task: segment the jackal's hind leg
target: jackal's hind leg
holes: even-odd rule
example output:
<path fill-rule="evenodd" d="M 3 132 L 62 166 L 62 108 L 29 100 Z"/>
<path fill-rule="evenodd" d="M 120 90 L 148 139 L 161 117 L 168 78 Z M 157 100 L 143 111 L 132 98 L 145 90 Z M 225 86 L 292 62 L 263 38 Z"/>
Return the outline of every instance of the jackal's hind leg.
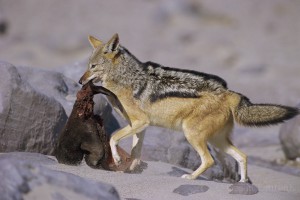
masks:
<path fill-rule="evenodd" d="M 226 153 L 232 156 L 238 163 L 240 168 L 241 178 L 239 182 L 248 182 L 247 169 L 247 156 L 237 148 L 234 146 L 229 142 L 225 145 L 222 145 L 220 149 Z"/>
<path fill-rule="evenodd" d="M 198 178 L 201 174 L 214 164 L 214 161 L 209 151 L 207 146 L 206 133 L 204 132 L 199 133 L 196 129 L 190 129 L 189 127 L 185 126 L 184 131 L 184 133 L 186 137 L 189 142 L 197 152 L 200 155 L 202 163 L 201 164 L 197 170 L 196 170 L 191 174 L 185 174 L 181 177 L 183 178 L 190 179 L 194 179 Z"/>
<path fill-rule="evenodd" d="M 206 142 L 199 142 L 201 143 L 192 145 L 198 153 L 200 155 L 202 163 L 201 164 L 197 170 L 196 170 L 191 174 L 186 174 L 182 175 L 182 178 L 190 179 L 192 180 L 197 178 L 204 172 L 214 164 L 214 161 L 207 147 L 207 146 Z"/>
<path fill-rule="evenodd" d="M 247 174 L 247 156 L 242 152 L 234 146 L 232 145 L 228 145 L 224 150 L 224 152 L 229 154 L 230 155 L 239 163 L 241 174 L 241 178 L 239 182 L 248 182 L 249 180 Z"/>
<path fill-rule="evenodd" d="M 211 144 L 216 147 L 220 150 L 226 153 L 231 156 L 238 162 L 240 170 L 241 176 L 241 178 L 239 182 L 248 182 L 249 180 L 247 174 L 247 156 L 231 143 L 231 142 L 227 136 L 229 134 L 225 134 L 217 137 L 210 141 Z"/>

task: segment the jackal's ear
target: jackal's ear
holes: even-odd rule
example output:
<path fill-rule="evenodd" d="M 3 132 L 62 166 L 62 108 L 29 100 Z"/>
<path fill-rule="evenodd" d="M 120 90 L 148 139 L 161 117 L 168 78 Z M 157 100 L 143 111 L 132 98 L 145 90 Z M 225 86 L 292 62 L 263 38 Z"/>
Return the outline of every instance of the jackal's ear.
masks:
<path fill-rule="evenodd" d="M 88 38 L 90 43 L 94 49 L 95 49 L 103 44 L 103 42 L 92 36 L 89 36 Z"/>
<path fill-rule="evenodd" d="M 112 38 L 106 43 L 103 49 L 103 52 L 106 53 L 111 53 L 115 54 L 118 53 L 119 48 L 120 44 L 119 43 L 119 37 L 117 33 L 115 34 L 114 34 Z"/>

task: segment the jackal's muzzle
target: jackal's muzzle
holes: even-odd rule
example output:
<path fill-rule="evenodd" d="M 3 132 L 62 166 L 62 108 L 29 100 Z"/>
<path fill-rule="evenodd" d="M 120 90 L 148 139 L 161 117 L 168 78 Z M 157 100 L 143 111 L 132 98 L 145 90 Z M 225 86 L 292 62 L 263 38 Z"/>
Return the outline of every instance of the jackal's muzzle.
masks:
<path fill-rule="evenodd" d="M 84 85 L 90 81 L 91 80 L 97 77 L 96 76 L 96 75 L 91 73 L 90 71 L 86 71 L 82 77 L 80 78 L 79 83 L 80 84 Z"/>

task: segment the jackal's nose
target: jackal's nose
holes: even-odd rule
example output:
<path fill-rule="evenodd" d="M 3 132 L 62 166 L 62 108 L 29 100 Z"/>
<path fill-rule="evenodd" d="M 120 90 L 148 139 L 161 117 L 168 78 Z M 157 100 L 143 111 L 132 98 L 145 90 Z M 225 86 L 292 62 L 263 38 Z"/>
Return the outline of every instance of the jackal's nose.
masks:
<path fill-rule="evenodd" d="M 84 81 L 83 75 L 78 82 L 80 82 L 78 83 L 82 85 L 84 83 L 83 79 Z"/>

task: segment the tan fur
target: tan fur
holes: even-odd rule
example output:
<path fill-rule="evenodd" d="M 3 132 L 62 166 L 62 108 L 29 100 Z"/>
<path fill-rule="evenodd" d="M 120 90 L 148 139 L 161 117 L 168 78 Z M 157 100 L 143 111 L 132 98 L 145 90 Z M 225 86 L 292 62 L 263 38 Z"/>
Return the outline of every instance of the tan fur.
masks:
<path fill-rule="evenodd" d="M 89 36 L 88 38 L 90 43 L 94 49 L 95 49 L 102 45 L 103 43 L 103 42 L 92 36 Z"/>
<path fill-rule="evenodd" d="M 233 116 L 230 108 L 237 105 L 239 101 L 239 96 L 234 93 L 228 92 L 217 96 L 210 93 L 202 93 L 202 97 L 192 99 L 172 98 L 167 98 L 152 104 L 149 102 L 140 102 L 134 99 L 132 95 L 132 91 L 128 88 L 119 89 L 112 81 L 104 87 L 106 87 L 114 91 L 119 98 L 128 114 L 130 119 L 132 122 L 132 127 L 128 126 L 115 133 L 112 137 L 111 144 L 112 146 L 118 143 L 122 139 L 137 134 L 145 129 L 149 125 L 165 127 L 179 131 L 183 131 L 188 141 L 198 153 L 201 156 L 202 164 L 196 171 L 189 175 L 184 175 L 182 178 L 195 179 L 207 169 L 213 165 L 214 161 L 209 152 L 207 146 L 207 142 L 211 142 L 215 146 L 219 148 L 224 152 L 229 154 L 239 161 L 240 166 L 243 173 L 242 177 L 242 181 L 247 181 L 247 173 L 246 156 L 235 147 L 231 143 L 228 138 L 233 126 Z M 131 152 L 137 154 L 136 151 Z"/>
<path fill-rule="evenodd" d="M 86 71 L 82 77 L 81 76 L 80 82 L 82 80 L 86 81 L 89 80 L 89 79 L 91 76 L 92 75 L 90 71 Z"/>

